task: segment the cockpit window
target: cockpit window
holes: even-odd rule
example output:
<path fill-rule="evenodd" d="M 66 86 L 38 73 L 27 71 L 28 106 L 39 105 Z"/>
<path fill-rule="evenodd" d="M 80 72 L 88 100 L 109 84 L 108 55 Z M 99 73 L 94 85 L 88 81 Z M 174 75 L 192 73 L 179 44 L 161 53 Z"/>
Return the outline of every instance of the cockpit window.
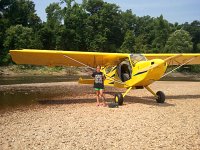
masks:
<path fill-rule="evenodd" d="M 140 61 L 147 61 L 146 57 L 141 54 L 131 54 L 130 57 L 131 60 L 133 64 L 134 64 Z"/>

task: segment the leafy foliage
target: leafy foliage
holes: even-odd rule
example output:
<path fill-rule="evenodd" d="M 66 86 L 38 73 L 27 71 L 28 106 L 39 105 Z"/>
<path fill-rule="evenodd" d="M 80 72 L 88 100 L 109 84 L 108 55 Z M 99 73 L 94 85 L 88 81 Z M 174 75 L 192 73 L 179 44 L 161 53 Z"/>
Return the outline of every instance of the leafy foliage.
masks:
<path fill-rule="evenodd" d="M 32 28 L 24 27 L 21 25 L 15 25 L 17 26 L 12 26 L 6 30 L 6 37 L 4 41 L 4 47 L 7 49 L 15 49 L 32 48 L 39 48 L 40 43 L 38 43 L 37 38 L 34 37 L 34 33 Z"/>
<path fill-rule="evenodd" d="M 122 52 L 130 53 L 134 53 L 135 52 L 134 49 L 135 41 L 135 37 L 133 31 L 129 30 L 128 30 L 125 35 L 124 41 L 120 49 Z"/>
<path fill-rule="evenodd" d="M 173 33 L 172 33 L 167 42 L 165 48 L 165 52 L 170 53 L 187 53 L 191 52 L 192 48 L 192 46 L 191 37 L 187 31 L 180 29 L 182 30 L 178 30 Z"/>
<path fill-rule="evenodd" d="M 194 21 L 190 24 L 186 23 L 183 25 L 183 29 L 184 29 L 189 32 L 192 37 L 193 47 L 192 53 L 193 52 L 198 52 L 199 54 L 200 50 L 199 46 L 200 42 L 200 21 L 196 21 L 198 20 Z"/>

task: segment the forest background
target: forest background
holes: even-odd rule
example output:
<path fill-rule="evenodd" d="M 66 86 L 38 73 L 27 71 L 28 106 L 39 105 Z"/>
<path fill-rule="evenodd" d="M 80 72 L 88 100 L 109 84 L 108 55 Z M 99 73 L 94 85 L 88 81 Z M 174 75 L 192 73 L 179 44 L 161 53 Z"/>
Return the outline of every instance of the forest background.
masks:
<path fill-rule="evenodd" d="M 200 20 L 195 20 L 190 23 L 186 22 L 182 24 L 177 23 L 171 23 L 165 19 L 162 14 L 158 17 L 144 16 L 140 17 L 134 14 L 132 10 L 128 10 L 122 11 L 118 5 L 106 2 L 102 0 L 83 0 L 81 4 L 78 3 L 74 0 L 61 0 L 60 3 L 51 3 L 45 10 L 47 14 L 47 19 L 44 23 L 36 13 L 34 1 L 29 0 L 0 0 L 0 66 L 5 66 L 13 64 L 9 54 L 9 50 L 14 49 L 34 49 L 80 51 L 110 52 L 127 53 L 200 53 Z M 200 72 L 200 66 L 191 66 L 189 70 L 195 72 Z"/>

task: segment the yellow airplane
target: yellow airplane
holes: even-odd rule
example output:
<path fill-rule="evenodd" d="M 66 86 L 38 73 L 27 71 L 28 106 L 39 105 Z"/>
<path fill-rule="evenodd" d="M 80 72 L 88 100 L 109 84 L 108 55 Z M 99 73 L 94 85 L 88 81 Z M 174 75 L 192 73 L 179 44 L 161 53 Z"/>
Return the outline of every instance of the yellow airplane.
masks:
<path fill-rule="evenodd" d="M 30 64 L 34 65 L 57 66 L 85 66 L 94 69 L 98 65 L 102 65 L 101 70 L 106 78 L 104 84 L 108 86 L 113 86 L 119 88 L 127 88 L 126 92 L 121 94 L 122 93 L 115 94 L 115 102 L 122 106 L 124 98 L 131 89 L 146 89 L 153 94 L 158 104 L 159 103 L 165 103 L 165 95 L 161 90 L 156 93 L 148 86 L 156 81 L 160 79 L 164 76 L 179 68 L 184 65 L 191 65 L 200 64 L 200 53 L 190 54 L 136 54 L 114 53 L 86 52 L 68 51 L 42 50 L 38 50 L 24 49 L 22 50 L 9 50 L 13 61 L 17 64 Z M 92 79 L 84 79 L 80 78 L 79 81 L 80 84 L 93 84 L 94 80 Z M 167 73 L 165 73 L 168 66 L 172 66 L 173 65 L 179 66 L 173 70 Z"/>

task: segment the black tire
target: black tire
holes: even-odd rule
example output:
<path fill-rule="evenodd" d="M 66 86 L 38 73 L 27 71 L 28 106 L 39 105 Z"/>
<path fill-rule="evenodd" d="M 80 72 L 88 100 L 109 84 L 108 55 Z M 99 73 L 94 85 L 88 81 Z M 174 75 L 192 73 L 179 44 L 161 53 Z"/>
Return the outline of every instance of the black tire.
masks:
<path fill-rule="evenodd" d="M 123 97 L 121 93 L 117 94 L 115 94 L 115 98 L 114 99 L 115 103 L 119 103 L 117 104 L 121 106 L 122 104 L 123 106 Z"/>
<path fill-rule="evenodd" d="M 157 103 L 164 103 L 165 101 L 165 94 L 161 91 L 159 91 L 155 94 L 159 97 L 157 98 L 156 99 Z"/>

